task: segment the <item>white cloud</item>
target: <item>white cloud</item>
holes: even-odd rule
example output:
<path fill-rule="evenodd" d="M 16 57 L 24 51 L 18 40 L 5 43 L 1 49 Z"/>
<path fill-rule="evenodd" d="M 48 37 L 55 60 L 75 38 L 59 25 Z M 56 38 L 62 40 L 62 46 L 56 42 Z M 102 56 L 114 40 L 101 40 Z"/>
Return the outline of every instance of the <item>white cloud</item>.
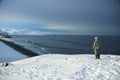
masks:
<path fill-rule="evenodd" d="M 4 32 L 6 32 L 10 34 L 15 34 L 20 32 L 14 28 L 10 29 L 12 28 L 2 28 L 1 30 Z"/>
<path fill-rule="evenodd" d="M 1 30 L 8 33 L 8 34 L 13 35 L 39 35 L 48 34 L 52 34 L 50 33 L 39 31 L 26 29 L 18 29 L 20 30 L 13 28 L 2 28 Z"/>
<path fill-rule="evenodd" d="M 71 26 L 65 25 L 52 25 L 51 24 L 44 26 L 45 29 L 49 29 L 56 30 L 71 30 L 75 29 Z"/>

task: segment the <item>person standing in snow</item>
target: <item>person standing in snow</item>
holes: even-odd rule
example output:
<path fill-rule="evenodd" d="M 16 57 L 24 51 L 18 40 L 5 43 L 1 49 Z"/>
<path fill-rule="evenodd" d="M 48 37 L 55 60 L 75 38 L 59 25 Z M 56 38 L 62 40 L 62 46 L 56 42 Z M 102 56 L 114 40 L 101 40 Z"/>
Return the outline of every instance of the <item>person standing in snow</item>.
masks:
<path fill-rule="evenodd" d="M 100 59 L 100 53 L 99 52 L 100 48 L 100 44 L 97 36 L 96 35 L 95 40 L 93 46 L 94 54 L 95 52 L 95 57 L 96 59 Z"/>

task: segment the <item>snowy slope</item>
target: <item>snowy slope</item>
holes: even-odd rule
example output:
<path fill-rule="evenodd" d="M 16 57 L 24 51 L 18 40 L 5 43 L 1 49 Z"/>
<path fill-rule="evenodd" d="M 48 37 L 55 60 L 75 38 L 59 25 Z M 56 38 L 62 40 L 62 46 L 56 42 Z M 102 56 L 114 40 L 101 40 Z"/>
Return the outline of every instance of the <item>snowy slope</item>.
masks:
<path fill-rule="evenodd" d="M 46 54 L 48 55 L 44 55 L 31 58 L 14 62 L 11 63 L 13 64 L 7 67 L 0 67 L 0 80 L 17 80 L 21 79 L 22 80 L 119 80 L 120 78 L 120 56 L 110 55 L 101 55 L 101 59 L 97 60 L 98 59 L 94 59 L 94 55 L 89 55 L 85 54 L 81 55 L 69 55 L 51 54 Z M 22 79 L 21 77 L 22 75 Z"/>

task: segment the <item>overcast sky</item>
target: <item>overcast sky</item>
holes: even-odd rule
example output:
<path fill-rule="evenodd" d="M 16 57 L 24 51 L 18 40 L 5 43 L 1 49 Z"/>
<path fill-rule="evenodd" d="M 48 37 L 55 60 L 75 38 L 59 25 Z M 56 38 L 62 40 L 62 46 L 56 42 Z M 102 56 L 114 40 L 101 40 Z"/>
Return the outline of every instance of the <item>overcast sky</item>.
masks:
<path fill-rule="evenodd" d="M 72 34 L 91 35 L 120 35 L 120 0 L 0 0 L 0 29 L 1 29 L 10 33 L 11 34 Z"/>

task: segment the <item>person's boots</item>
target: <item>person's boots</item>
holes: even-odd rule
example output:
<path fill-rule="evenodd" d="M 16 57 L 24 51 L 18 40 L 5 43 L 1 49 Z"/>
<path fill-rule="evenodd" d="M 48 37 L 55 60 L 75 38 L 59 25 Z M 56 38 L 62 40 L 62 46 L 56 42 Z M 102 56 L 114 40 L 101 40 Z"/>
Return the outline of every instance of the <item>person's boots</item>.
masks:
<path fill-rule="evenodd" d="M 95 59 L 97 59 L 97 55 L 95 53 Z"/>
<path fill-rule="evenodd" d="M 100 59 L 100 54 L 98 54 L 98 59 Z"/>

